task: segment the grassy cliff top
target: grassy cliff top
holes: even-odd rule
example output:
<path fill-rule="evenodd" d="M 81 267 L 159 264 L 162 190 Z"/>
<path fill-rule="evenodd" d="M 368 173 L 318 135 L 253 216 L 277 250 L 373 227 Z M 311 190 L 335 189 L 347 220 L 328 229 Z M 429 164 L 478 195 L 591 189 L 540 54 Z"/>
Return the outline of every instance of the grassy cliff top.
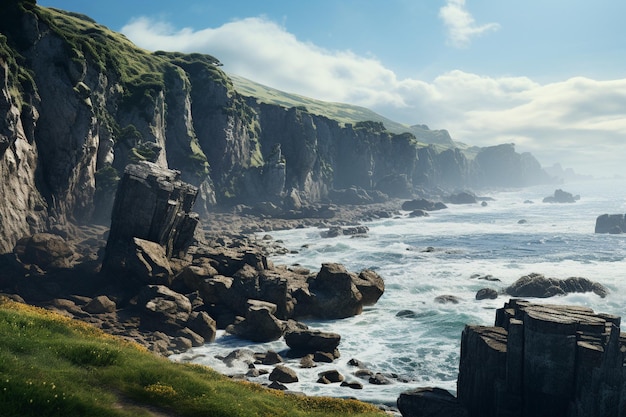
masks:
<path fill-rule="evenodd" d="M 256 384 L 233 381 L 203 366 L 178 364 L 157 356 L 132 343 L 104 333 L 82 322 L 74 321 L 51 312 L 11 301 L 0 296 L 0 401 L 3 416 L 134 416 L 222 416 L 226 417 L 281 416 L 380 416 L 381 412 L 371 405 L 351 400 L 286 395 L 280 391 L 270 390 Z"/>

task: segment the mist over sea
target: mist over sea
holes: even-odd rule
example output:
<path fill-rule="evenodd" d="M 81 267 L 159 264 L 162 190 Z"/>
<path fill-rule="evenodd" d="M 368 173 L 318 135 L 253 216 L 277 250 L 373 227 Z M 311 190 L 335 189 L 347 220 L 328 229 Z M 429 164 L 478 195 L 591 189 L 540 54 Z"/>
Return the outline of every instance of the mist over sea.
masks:
<path fill-rule="evenodd" d="M 484 192 L 478 194 L 494 198 L 486 205 L 449 205 L 448 209 L 429 213 L 431 217 L 419 218 L 400 217 L 367 223 L 369 234 L 362 238 L 321 238 L 319 228 L 299 229 L 271 233 L 275 240 L 283 240 L 285 247 L 297 252 L 271 259 L 277 264 L 299 264 L 317 272 L 323 262 L 339 262 L 355 273 L 367 267 L 376 270 L 386 281 L 385 293 L 375 306 L 367 307 L 360 316 L 337 321 L 306 321 L 309 326 L 341 334 L 342 341 L 339 347 L 342 356 L 332 364 L 322 364 L 312 369 L 300 369 L 297 359 L 286 364 L 298 372 L 300 382 L 288 385 L 290 389 L 312 395 L 351 397 L 373 402 L 394 404 L 400 392 L 420 386 L 439 386 L 455 393 L 461 334 L 465 324 L 493 325 L 496 311 L 509 297 L 501 294 L 497 300 L 475 301 L 475 293 L 485 286 L 500 291 L 524 275 L 534 272 L 553 278 L 584 277 L 602 284 L 611 292 L 604 299 L 592 293 L 574 294 L 535 301 L 546 303 L 585 305 L 597 311 L 626 316 L 626 235 L 594 234 L 596 218 L 602 214 L 626 213 L 626 180 L 597 180 L 585 182 L 533 187 L 519 190 Z M 248 370 L 229 368 L 214 355 L 225 355 L 237 348 L 246 347 L 256 351 L 272 349 L 284 354 L 288 346 L 281 340 L 264 344 L 254 344 L 220 333 L 215 343 L 173 357 L 174 360 L 190 360 L 208 365 L 228 375 Z M 346 364 L 352 358 L 360 359 L 371 371 L 398 375 L 390 385 L 372 385 L 351 375 L 356 369 Z M 358 380 L 364 385 L 362 390 L 316 383 L 318 372 L 337 368 L 349 381 Z M 582 197 L 575 204 L 543 204 L 541 199 L 554 193 L 556 187 Z M 459 299 L 459 304 L 440 304 L 433 300 L 439 295 L 453 295 Z M 500 281 L 485 281 L 476 277 L 490 275 Z M 403 309 L 412 313 L 403 317 L 396 316 Z M 267 383 L 267 375 L 252 380 Z"/>

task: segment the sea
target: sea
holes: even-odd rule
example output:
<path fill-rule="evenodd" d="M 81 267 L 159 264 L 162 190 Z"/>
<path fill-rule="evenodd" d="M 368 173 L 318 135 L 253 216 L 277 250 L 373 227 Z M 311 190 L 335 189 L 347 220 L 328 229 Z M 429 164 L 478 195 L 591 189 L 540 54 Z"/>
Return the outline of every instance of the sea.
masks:
<path fill-rule="evenodd" d="M 476 292 L 483 288 L 492 288 L 500 292 L 525 274 L 538 273 L 555 278 L 584 277 L 602 284 L 610 291 L 604 299 L 593 293 L 578 293 L 544 299 L 528 299 L 535 302 L 587 306 L 598 312 L 626 315 L 626 235 L 594 234 L 596 218 L 603 214 L 626 213 L 626 179 L 606 179 L 506 190 L 482 190 L 475 194 L 488 198 L 487 204 L 449 205 L 447 209 L 431 212 L 429 217 L 411 218 L 406 211 L 397 217 L 364 223 L 370 229 L 365 237 L 349 237 L 323 238 L 320 229 L 308 228 L 271 232 L 272 237 L 290 250 L 288 254 L 272 257 L 274 264 L 298 264 L 316 272 L 324 262 L 338 262 L 355 272 L 368 268 L 376 271 L 385 280 L 385 293 L 374 306 L 366 307 L 361 315 L 350 318 L 330 321 L 308 320 L 309 327 L 341 334 L 340 358 L 329 364 L 321 364 L 311 369 L 300 369 L 298 361 L 286 359 L 287 347 L 283 340 L 256 345 L 220 331 L 215 342 L 172 357 L 175 361 L 189 361 L 207 365 L 224 374 L 246 373 L 247 369 L 230 368 L 218 358 L 240 348 L 261 352 L 271 349 L 280 353 L 298 374 L 299 382 L 287 385 L 290 390 L 317 396 L 347 397 L 394 406 L 400 393 L 419 387 L 440 387 L 456 394 L 461 334 L 467 324 L 493 325 L 496 309 L 502 307 L 509 297 L 501 294 L 494 300 L 475 300 Z M 354 376 L 355 368 L 348 364 L 349 359 L 357 359 L 373 372 L 388 376 L 389 385 L 373 385 Z M 319 372 L 336 369 L 349 381 L 360 381 L 364 389 L 350 389 L 337 383 L 325 385 L 317 382 Z M 542 203 L 543 198 L 554 194 L 556 187 L 581 197 L 574 203 Z M 444 295 L 455 296 L 459 303 L 438 303 L 435 298 Z M 265 384 L 270 383 L 265 375 L 250 380 Z"/>

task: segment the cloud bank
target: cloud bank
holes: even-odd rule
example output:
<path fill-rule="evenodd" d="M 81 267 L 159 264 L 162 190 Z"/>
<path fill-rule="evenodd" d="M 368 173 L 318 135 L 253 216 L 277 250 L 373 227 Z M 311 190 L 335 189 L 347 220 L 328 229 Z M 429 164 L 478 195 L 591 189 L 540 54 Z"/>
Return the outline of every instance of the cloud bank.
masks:
<path fill-rule="evenodd" d="M 121 31 L 138 45 L 150 50 L 174 50 L 184 52 L 204 52 L 214 56 L 224 63 L 225 72 L 236 74 L 275 88 L 323 100 L 349 103 L 364 106 L 394 120 L 409 124 L 426 124 L 435 129 L 447 129 L 454 139 L 478 146 L 487 146 L 502 143 L 515 143 L 519 152 L 531 151 L 545 166 L 558 162 L 581 173 L 616 174 L 626 175 L 620 148 L 626 136 L 626 79 L 600 81 L 579 77 L 548 84 L 540 84 L 526 77 L 491 77 L 454 70 L 444 73 L 429 81 L 400 77 L 375 58 L 359 56 L 348 50 L 328 50 L 298 39 L 279 25 L 263 16 L 234 21 L 219 27 L 200 30 L 183 29 L 177 30 L 165 23 L 143 18 L 133 20 Z M 460 17 L 450 17 L 456 24 L 458 40 L 463 40 L 489 29 L 488 25 L 476 26 L 471 18 L 463 17 L 463 0 L 451 0 L 446 7 L 452 16 L 456 6 Z"/>

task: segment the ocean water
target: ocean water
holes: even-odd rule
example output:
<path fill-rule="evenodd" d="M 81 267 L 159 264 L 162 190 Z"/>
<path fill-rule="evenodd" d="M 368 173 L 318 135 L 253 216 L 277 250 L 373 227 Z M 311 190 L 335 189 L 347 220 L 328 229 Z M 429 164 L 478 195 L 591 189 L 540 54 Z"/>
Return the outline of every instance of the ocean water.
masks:
<path fill-rule="evenodd" d="M 297 360 L 286 364 L 298 372 L 300 382 L 288 385 L 290 389 L 312 395 L 358 398 L 367 401 L 393 405 L 401 392 L 421 386 L 437 386 L 456 392 L 461 332 L 466 324 L 493 325 L 496 310 L 509 298 L 501 294 L 497 300 L 475 300 L 476 291 L 486 287 L 502 290 L 522 276 L 534 272 L 561 279 L 578 275 L 599 282 L 608 288 L 610 294 L 604 299 L 592 293 L 576 294 L 533 301 L 588 306 L 596 311 L 626 316 L 626 235 L 594 234 L 596 217 L 605 213 L 626 213 L 626 180 L 607 180 L 567 184 L 557 187 L 582 197 L 573 204 L 546 204 L 541 200 L 555 191 L 555 185 L 508 191 L 481 192 L 480 195 L 494 198 L 485 208 L 480 205 L 449 205 L 448 209 L 431 213 L 429 218 L 408 218 L 408 212 L 397 218 L 370 222 L 367 238 L 321 238 L 319 228 L 272 232 L 274 239 L 283 241 L 286 247 L 297 252 L 273 258 L 276 264 L 299 264 L 317 272 L 323 262 L 339 262 L 355 273 L 366 267 L 375 270 L 385 279 L 386 291 L 376 305 L 369 307 L 359 316 L 335 321 L 307 321 L 308 326 L 341 334 L 340 358 L 332 364 L 322 364 L 312 369 L 300 369 Z M 225 374 L 245 373 L 246 369 L 229 368 L 215 357 L 243 347 L 258 351 L 272 349 L 284 354 L 287 348 L 283 340 L 265 344 L 253 344 L 220 332 L 216 342 L 171 358 L 206 364 Z M 389 385 L 373 385 L 352 375 L 355 369 L 346 363 L 352 358 L 360 360 L 372 371 L 396 376 Z M 338 384 L 324 385 L 316 383 L 318 372 L 336 368 L 349 380 L 363 383 L 363 390 L 353 390 Z M 440 304 L 433 300 L 439 295 L 453 295 L 459 299 L 459 304 Z M 477 280 L 477 276 L 491 275 L 500 281 Z M 406 317 L 396 316 L 403 309 L 414 313 Z M 267 375 L 252 380 L 268 383 Z"/>

